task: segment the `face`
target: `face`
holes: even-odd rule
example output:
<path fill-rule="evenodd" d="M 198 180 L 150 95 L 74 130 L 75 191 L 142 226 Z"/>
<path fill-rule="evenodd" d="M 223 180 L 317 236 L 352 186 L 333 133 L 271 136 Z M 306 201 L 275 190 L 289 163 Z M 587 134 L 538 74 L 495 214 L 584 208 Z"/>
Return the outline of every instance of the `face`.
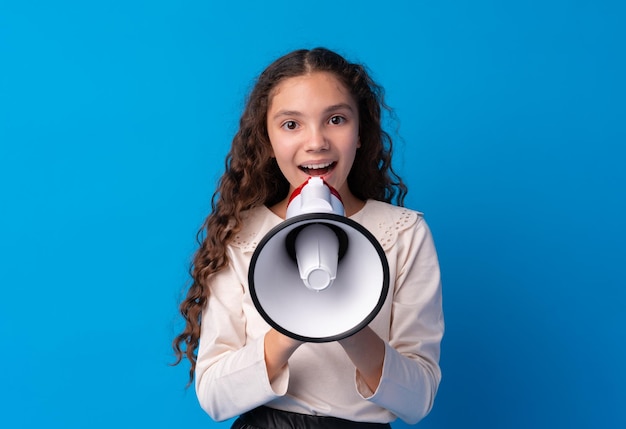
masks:
<path fill-rule="evenodd" d="M 315 72 L 307 75 L 289 78 L 280 83 L 273 91 L 267 115 L 267 128 L 274 156 L 283 174 L 290 183 L 291 190 L 295 189 L 311 176 L 322 176 L 327 183 L 336 189 L 344 199 L 348 198 L 351 194 L 347 184 L 347 178 L 353 163 L 357 149 L 360 145 L 358 107 L 348 90 L 333 74 L 325 72 Z"/>

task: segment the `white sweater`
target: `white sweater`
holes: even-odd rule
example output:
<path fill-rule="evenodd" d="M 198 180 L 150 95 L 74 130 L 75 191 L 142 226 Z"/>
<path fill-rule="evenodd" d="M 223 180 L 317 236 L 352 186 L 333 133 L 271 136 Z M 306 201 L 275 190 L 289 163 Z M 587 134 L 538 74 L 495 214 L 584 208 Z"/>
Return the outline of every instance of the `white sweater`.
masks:
<path fill-rule="evenodd" d="M 369 199 L 363 208 L 350 218 L 366 227 L 380 242 L 388 260 L 390 272 L 389 294 L 381 310 L 369 326 L 386 342 L 386 346 L 382 377 L 376 392 L 370 391 L 339 344 L 335 343 L 307 343 L 298 348 L 289 361 L 287 368 L 270 383 L 264 361 L 263 338 L 270 327 L 260 316 L 251 299 L 248 287 L 248 269 L 255 247 L 267 232 L 283 221 L 265 206 L 245 212 L 243 229 L 228 246 L 229 266 L 211 277 L 209 299 L 202 316 L 201 334 L 196 371 L 196 392 L 202 408 L 216 421 L 229 419 L 263 404 L 278 409 L 305 414 L 326 415 L 357 421 L 389 423 L 398 417 L 410 424 L 414 424 L 426 415 L 432 407 L 441 377 L 439 365 L 440 345 L 444 329 L 439 265 L 431 233 L 421 213 Z"/>

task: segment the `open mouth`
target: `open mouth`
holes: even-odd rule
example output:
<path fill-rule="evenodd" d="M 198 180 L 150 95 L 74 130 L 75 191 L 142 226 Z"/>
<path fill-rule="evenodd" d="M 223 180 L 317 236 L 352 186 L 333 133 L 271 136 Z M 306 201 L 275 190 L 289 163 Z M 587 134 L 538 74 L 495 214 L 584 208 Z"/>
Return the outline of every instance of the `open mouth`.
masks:
<path fill-rule="evenodd" d="M 332 171 L 336 164 L 336 162 L 330 162 L 332 163 L 314 164 L 302 165 L 298 168 L 310 176 L 323 176 L 327 174 Z"/>

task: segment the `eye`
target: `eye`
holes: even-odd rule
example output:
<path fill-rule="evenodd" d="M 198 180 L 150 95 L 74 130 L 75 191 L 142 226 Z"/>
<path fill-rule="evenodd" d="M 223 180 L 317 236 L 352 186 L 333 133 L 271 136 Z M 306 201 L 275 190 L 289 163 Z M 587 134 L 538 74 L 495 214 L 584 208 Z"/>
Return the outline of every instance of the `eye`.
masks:
<path fill-rule="evenodd" d="M 295 130 L 298 126 L 298 125 L 295 121 L 291 121 L 292 120 L 284 122 L 281 127 L 288 130 Z"/>
<path fill-rule="evenodd" d="M 345 122 L 347 120 L 342 116 L 337 115 L 330 118 L 329 123 L 335 125 L 339 125 Z"/>

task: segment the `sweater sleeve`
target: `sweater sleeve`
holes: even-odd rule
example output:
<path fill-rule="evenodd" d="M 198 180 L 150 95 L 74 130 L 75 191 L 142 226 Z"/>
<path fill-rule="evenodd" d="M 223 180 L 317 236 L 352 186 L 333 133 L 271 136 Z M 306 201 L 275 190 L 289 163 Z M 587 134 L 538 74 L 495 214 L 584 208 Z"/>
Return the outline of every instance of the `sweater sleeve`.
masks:
<path fill-rule="evenodd" d="M 416 225 L 400 233 L 396 242 L 398 259 L 398 271 L 392 305 L 392 317 L 389 340 L 386 345 L 382 376 L 376 392 L 371 392 L 363 381 L 357 377 L 357 388 L 362 397 L 390 411 L 409 424 L 415 424 L 431 411 L 441 377 L 441 373 L 439 365 L 440 345 L 444 329 L 439 263 L 431 233 L 423 218 L 419 215 Z"/>
<path fill-rule="evenodd" d="M 230 266 L 215 274 L 211 279 L 209 299 L 202 315 L 202 328 L 195 375 L 197 397 L 202 408 L 216 421 L 226 420 L 270 401 L 285 394 L 287 389 L 289 372 L 288 367 L 270 383 L 267 373 L 264 357 L 264 336 L 247 337 L 245 316 L 242 306 L 243 287 L 238 279 L 234 269 Z"/>

